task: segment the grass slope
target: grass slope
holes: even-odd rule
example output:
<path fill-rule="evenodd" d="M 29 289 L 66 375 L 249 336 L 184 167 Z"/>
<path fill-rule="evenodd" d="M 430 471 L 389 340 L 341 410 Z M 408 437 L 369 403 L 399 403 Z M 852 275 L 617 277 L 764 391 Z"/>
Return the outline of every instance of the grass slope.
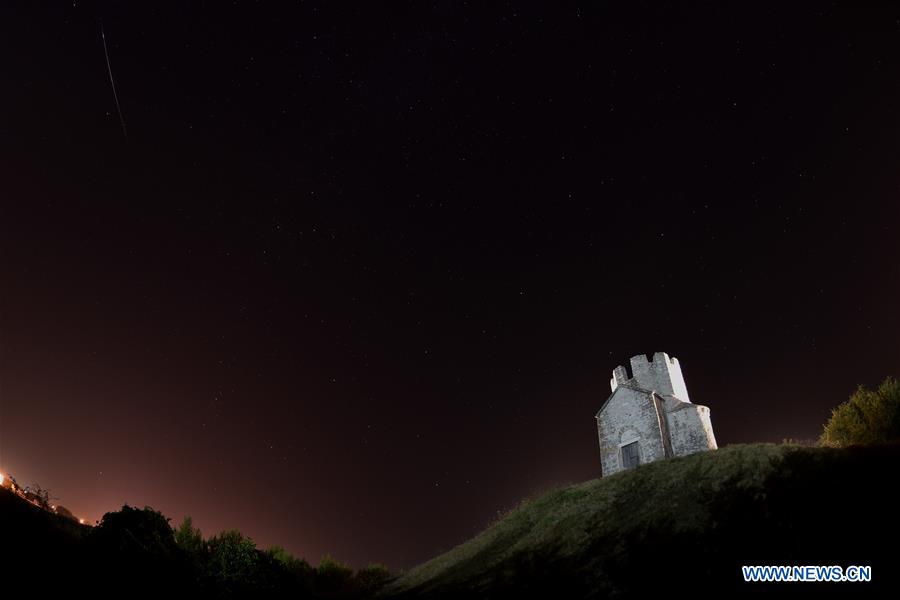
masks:
<path fill-rule="evenodd" d="M 525 503 L 473 539 L 405 573 L 382 592 L 390 597 L 637 597 L 684 592 L 729 596 L 773 592 L 880 593 L 900 581 L 894 562 L 898 537 L 898 503 L 884 480 L 895 480 L 900 460 L 900 446 L 836 449 L 775 445 L 737 445 L 711 452 L 648 464 L 634 470 L 557 490 Z M 873 582 L 866 584 L 744 584 L 740 569 L 742 564 L 873 565 Z"/>

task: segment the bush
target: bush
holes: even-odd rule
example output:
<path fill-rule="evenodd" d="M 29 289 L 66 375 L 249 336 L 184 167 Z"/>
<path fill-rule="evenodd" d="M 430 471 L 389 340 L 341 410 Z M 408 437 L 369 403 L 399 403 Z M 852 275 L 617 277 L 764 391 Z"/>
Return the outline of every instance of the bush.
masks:
<path fill-rule="evenodd" d="M 180 526 L 175 532 L 175 540 L 178 546 L 189 555 L 197 557 L 202 556 L 205 550 L 205 544 L 200 530 L 193 527 L 192 518 L 186 515 Z"/>
<path fill-rule="evenodd" d="M 354 587 L 364 594 L 371 594 L 379 589 L 392 578 L 391 572 L 386 566 L 379 564 L 371 564 L 366 567 L 358 570 L 354 578 Z"/>
<path fill-rule="evenodd" d="M 841 446 L 886 443 L 900 440 L 900 381 L 888 376 L 874 392 L 860 385 L 848 400 L 835 408 L 820 438 L 820 444 L 827 446 Z"/>
<path fill-rule="evenodd" d="M 314 570 L 306 560 L 296 558 L 280 546 L 272 546 L 264 553 L 279 566 L 286 579 L 286 583 L 293 589 L 301 590 L 307 593 L 311 591 L 313 584 Z"/>
<path fill-rule="evenodd" d="M 325 555 L 322 559 L 316 570 L 315 577 L 315 594 L 331 595 L 342 594 L 350 591 L 350 584 L 354 574 L 353 569 L 346 565 L 335 560 L 329 555 Z"/>
<path fill-rule="evenodd" d="M 228 597 L 245 593 L 253 588 L 258 572 L 260 555 L 252 539 L 244 536 L 237 530 L 229 530 L 210 538 L 207 543 L 208 548 L 207 575 L 212 582 L 216 590 L 223 596 Z"/>
<path fill-rule="evenodd" d="M 173 531 L 165 516 L 149 507 L 139 509 L 126 505 L 119 511 L 106 513 L 92 533 L 92 537 L 105 550 L 125 558 L 155 557 L 161 559 L 170 559 L 178 554 Z"/>
<path fill-rule="evenodd" d="M 126 505 L 119 511 L 105 513 L 98 526 L 90 530 L 88 537 L 93 563 L 98 566 L 91 578 L 97 588 L 95 592 L 98 596 L 113 595 L 117 589 L 124 595 L 134 597 L 150 597 L 164 593 L 168 589 L 182 586 L 188 576 L 183 567 L 183 554 L 176 544 L 173 530 L 165 516 L 149 507 L 138 509 Z"/>

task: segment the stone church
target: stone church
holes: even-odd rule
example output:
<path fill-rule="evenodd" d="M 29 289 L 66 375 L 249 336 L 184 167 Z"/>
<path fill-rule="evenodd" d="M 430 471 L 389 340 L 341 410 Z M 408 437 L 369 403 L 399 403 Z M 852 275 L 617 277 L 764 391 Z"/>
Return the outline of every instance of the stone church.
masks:
<path fill-rule="evenodd" d="M 620 366 L 615 368 L 610 382 L 612 393 L 596 414 L 601 455 L 602 475 L 606 476 L 648 462 L 717 448 L 708 407 L 691 403 L 678 360 L 658 351 L 650 360 L 645 354 L 630 358 L 630 369 Z"/>

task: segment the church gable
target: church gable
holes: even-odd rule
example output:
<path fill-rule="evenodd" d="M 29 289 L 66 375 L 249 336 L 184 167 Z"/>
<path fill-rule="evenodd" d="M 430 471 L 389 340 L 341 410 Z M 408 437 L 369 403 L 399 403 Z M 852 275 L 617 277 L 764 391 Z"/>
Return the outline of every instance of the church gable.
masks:
<path fill-rule="evenodd" d="M 664 449 L 661 440 L 658 415 L 650 392 L 620 385 L 613 393 L 598 413 L 597 418 L 600 441 L 603 472 L 608 474 L 625 468 L 629 453 L 635 453 L 634 447 L 623 451 L 630 444 L 637 442 L 636 452 L 641 464 L 664 457 Z"/>

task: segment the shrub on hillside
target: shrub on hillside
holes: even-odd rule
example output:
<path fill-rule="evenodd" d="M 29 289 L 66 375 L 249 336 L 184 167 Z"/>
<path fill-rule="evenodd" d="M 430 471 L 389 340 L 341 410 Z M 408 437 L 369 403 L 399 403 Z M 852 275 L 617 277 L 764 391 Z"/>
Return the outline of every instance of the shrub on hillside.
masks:
<path fill-rule="evenodd" d="M 126 505 L 119 511 L 105 513 L 99 524 L 92 532 L 92 538 L 103 550 L 125 558 L 132 557 L 139 559 L 150 557 L 169 559 L 178 554 L 173 531 L 166 517 L 159 512 L 147 507 L 139 509 Z"/>
<path fill-rule="evenodd" d="M 207 543 L 208 555 L 206 564 L 207 576 L 220 595 L 227 597 L 244 593 L 252 589 L 259 571 L 260 554 L 251 538 L 245 536 L 236 530 L 228 530 L 210 538 Z"/>
<path fill-rule="evenodd" d="M 900 440 L 900 381 L 889 376 L 876 390 L 870 390 L 860 385 L 849 399 L 835 408 L 821 435 L 820 444 L 827 446 L 844 446 L 858 444 L 869 444 L 886 443 Z"/>
<path fill-rule="evenodd" d="M 87 550 L 91 555 L 91 562 L 94 566 L 93 581 L 100 596 L 111 594 L 116 590 L 127 596 L 150 597 L 182 584 L 188 577 L 183 560 L 183 554 L 176 544 L 173 530 L 165 516 L 149 507 L 139 509 L 125 505 L 120 511 L 106 513 L 97 527 L 90 530 Z"/>
<path fill-rule="evenodd" d="M 279 565 L 292 587 L 309 592 L 313 587 L 314 570 L 308 562 L 304 559 L 299 559 L 292 555 L 283 548 L 279 546 L 272 546 L 264 553 Z"/>
<path fill-rule="evenodd" d="M 175 532 L 175 539 L 176 543 L 183 551 L 192 556 L 200 557 L 205 553 L 206 545 L 203 539 L 201 531 L 193 526 L 192 518 L 189 516 L 185 516 L 180 526 Z"/>
<path fill-rule="evenodd" d="M 354 573 L 352 568 L 335 560 L 329 555 L 325 555 L 316 569 L 314 589 L 316 594 L 327 595 L 334 595 L 348 592 L 351 588 L 351 583 Z"/>
<path fill-rule="evenodd" d="M 376 591 L 385 585 L 392 577 L 391 573 L 386 566 L 379 564 L 371 564 L 358 570 L 354 577 L 354 588 L 359 592 L 366 595 Z"/>

